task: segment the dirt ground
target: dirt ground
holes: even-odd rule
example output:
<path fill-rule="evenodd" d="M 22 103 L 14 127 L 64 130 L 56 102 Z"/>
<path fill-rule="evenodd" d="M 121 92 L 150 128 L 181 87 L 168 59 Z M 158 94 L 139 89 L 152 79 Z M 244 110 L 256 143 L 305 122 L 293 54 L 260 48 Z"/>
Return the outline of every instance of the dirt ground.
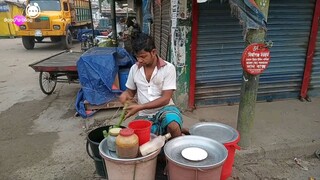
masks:
<path fill-rule="evenodd" d="M 101 179 L 95 172 L 94 162 L 87 154 L 85 146 L 87 141 L 86 137 L 89 130 L 105 123 L 110 123 L 115 110 L 100 112 L 92 118 L 85 120 L 79 117 L 74 117 L 75 111 L 74 105 L 76 94 L 80 86 L 77 84 L 68 84 L 58 83 L 56 89 L 52 95 L 48 96 L 41 92 L 39 85 L 38 73 L 27 65 L 47 57 L 61 51 L 59 44 L 53 44 L 49 43 L 41 44 L 36 44 L 36 49 L 28 51 L 23 48 L 20 37 L 15 39 L 0 39 L 0 144 L 0 179 L 9 180 L 30 180 L 59 179 L 75 180 L 86 179 Z M 313 157 L 297 157 L 302 161 L 303 167 L 308 167 L 307 170 L 298 165 L 293 159 L 276 159 L 252 158 L 242 159 L 237 157 L 235 161 L 234 175 L 229 179 L 263 179 L 267 180 L 272 179 L 292 179 L 294 180 L 307 179 L 302 177 L 320 176 L 319 172 L 320 166 L 319 160 Z M 79 51 L 79 44 L 75 44 L 73 50 Z M 157 176 L 157 179 L 166 179 L 163 177 Z"/>

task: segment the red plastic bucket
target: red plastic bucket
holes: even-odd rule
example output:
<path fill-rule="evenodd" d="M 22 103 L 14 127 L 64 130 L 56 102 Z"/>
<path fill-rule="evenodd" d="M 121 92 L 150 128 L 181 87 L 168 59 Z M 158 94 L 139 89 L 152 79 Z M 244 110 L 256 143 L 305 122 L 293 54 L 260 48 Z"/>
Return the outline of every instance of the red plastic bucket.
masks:
<path fill-rule="evenodd" d="M 238 135 L 238 138 L 232 142 L 224 143 L 224 145 L 228 151 L 228 155 L 226 160 L 222 168 L 221 177 L 221 179 L 219 180 L 226 180 L 227 178 L 231 176 L 232 172 L 233 162 L 234 164 L 235 149 L 240 150 L 240 148 L 237 144 L 240 140 L 240 135 Z"/>
<path fill-rule="evenodd" d="M 129 121 L 128 127 L 134 130 L 134 133 L 138 136 L 139 140 L 139 146 L 140 146 L 145 143 L 149 141 L 150 141 L 150 136 L 152 123 L 148 120 L 134 120 L 130 122 Z"/>

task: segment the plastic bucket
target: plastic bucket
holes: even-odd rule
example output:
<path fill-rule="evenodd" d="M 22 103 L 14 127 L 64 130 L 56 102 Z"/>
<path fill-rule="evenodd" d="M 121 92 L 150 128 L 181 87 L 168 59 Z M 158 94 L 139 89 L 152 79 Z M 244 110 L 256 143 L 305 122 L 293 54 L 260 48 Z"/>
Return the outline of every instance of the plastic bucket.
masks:
<path fill-rule="evenodd" d="M 99 146 L 100 142 L 104 139 L 103 133 L 103 129 L 104 130 L 108 131 L 111 126 L 112 128 L 112 125 L 107 125 L 109 126 L 105 126 L 97 128 L 89 132 L 87 136 L 87 140 L 86 147 L 87 153 L 94 161 L 96 169 L 97 174 L 103 177 L 106 177 L 107 172 L 105 172 L 105 166 L 100 155 L 99 150 Z M 123 125 L 122 128 L 124 128 Z"/>
<path fill-rule="evenodd" d="M 157 160 L 157 156 L 159 153 L 161 149 L 158 150 L 146 156 L 130 159 L 122 159 L 118 158 L 115 152 L 112 152 L 108 150 L 107 145 L 107 140 L 105 139 L 100 143 L 99 148 L 100 153 L 103 158 L 106 165 L 106 169 L 108 173 L 108 180 L 155 180 Z M 156 137 L 156 136 L 152 134 L 152 138 Z"/>
<path fill-rule="evenodd" d="M 139 146 L 140 146 L 145 143 L 149 141 L 150 141 L 150 137 L 151 129 L 152 124 L 151 121 L 147 120 L 132 120 L 134 121 L 129 122 L 128 127 L 134 130 L 134 133 L 138 136 L 139 140 Z"/>
<path fill-rule="evenodd" d="M 164 152 L 168 161 L 168 175 L 170 180 L 219 180 L 221 176 L 222 165 L 223 165 L 227 157 L 227 149 L 219 142 L 205 137 L 189 135 L 190 136 L 183 136 L 175 138 L 166 143 L 164 148 Z M 199 161 L 195 161 L 189 160 L 185 158 L 181 155 L 183 150 L 190 147 L 195 147 L 200 148 L 206 151 L 208 155 L 205 159 Z"/>
<path fill-rule="evenodd" d="M 88 155 L 93 159 L 95 158 L 93 157 L 99 158 L 97 159 L 102 159 L 102 157 L 100 156 L 98 147 L 100 142 L 104 139 L 103 132 L 104 130 L 108 131 L 110 127 L 111 126 L 104 126 L 95 129 L 89 132 L 89 134 L 87 136 L 87 147 L 86 145 Z M 89 145 L 92 153 L 92 155 L 89 150 Z"/>
<path fill-rule="evenodd" d="M 216 140 L 224 145 L 228 151 L 228 155 L 226 161 L 223 166 L 222 169 L 221 176 L 221 180 L 225 180 L 229 177 L 230 177 L 232 173 L 232 169 L 234 161 L 235 151 L 236 149 L 240 150 L 240 148 L 237 144 L 240 140 L 240 136 L 238 132 L 233 128 L 230 126 L 220 123 L 206 122 L 204 123 L 198 123 L 191 127 L 190 130 L 190 134 L 193 135 L 201 136 Z"/>
<path fill-rule="evenodd" d="M 233 141 L 228 143 L 224 143 L 224 145 L 228 151 L 228 156 L 224 165 L 223 165 L 221 177 L 221 180 L 225 180 L 229 177 L 230 177 L 232 173 L 232 168 L 234 163 L 235 149 L 240 150 L 240 147 L 236 144 L 240 141 L 240 137 L 239 135 L 237 139 Z"/>
<path fill-rule="evenodd" d="M 103 159 L 94 158 L 94 162 L 96 170 L 96 173 L 100 176 L 105 178 L 107 174 L 107 172 L 105 170 L 105 165 Z"/>
<path fill-rule="evenodd" d="M 120 90 L 125 91 L 126 89 L 126 85 L 124 84 L 126 84 L 129 72 L 129 69 L 120 69 L 118 75 L 119 73 L 119 78 Z"/>

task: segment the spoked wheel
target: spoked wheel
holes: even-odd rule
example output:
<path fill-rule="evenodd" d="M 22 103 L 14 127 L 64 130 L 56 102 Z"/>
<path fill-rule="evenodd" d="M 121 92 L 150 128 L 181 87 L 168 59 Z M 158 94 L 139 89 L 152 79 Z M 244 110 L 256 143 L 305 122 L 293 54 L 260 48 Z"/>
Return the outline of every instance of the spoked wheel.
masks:
<path fill-rule="evenodd" d="M 39 77 L 39 81 L 40 87 L 43 93 L 44 93 L 48 95 L 52 94 L 52 93 L 54 90 L 56 86 L 57 82 L 57 78 L 51 74 L 47 72 L 40 72 Z"/>

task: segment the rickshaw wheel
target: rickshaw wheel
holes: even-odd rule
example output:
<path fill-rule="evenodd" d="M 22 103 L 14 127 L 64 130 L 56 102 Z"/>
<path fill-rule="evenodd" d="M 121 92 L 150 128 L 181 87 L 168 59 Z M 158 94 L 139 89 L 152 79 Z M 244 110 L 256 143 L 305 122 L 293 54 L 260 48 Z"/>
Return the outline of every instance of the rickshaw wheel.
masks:
<path fill-rule="evenodd" d="M 41 90 L 43 93 L 48 95 L 52 94 L 56 86 L 57 82 L 57 78 L 53 75 L 47 72 L 40 72 L 39 77 L 39 82 Z"/>

